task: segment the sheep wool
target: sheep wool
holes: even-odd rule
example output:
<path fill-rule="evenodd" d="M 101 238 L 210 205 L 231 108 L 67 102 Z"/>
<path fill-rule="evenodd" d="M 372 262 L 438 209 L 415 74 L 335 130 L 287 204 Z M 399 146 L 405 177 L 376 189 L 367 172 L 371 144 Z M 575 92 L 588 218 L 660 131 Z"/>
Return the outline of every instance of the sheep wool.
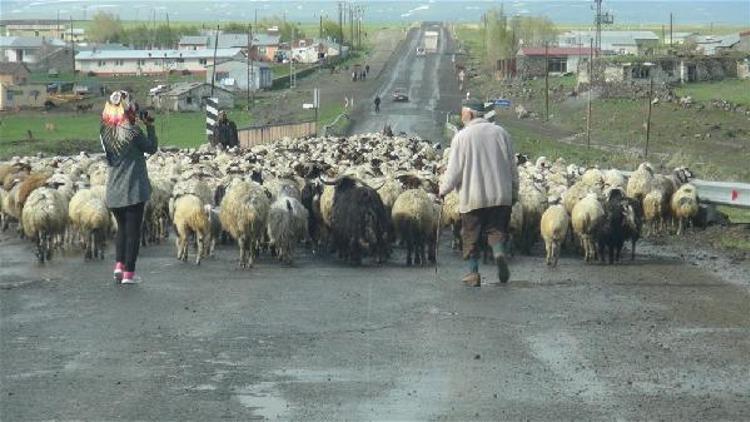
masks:
<path fill-rule="evenodd" d="M 242 181 L 238 180 L 230 185 L 222 201 L 219 217 L 223 227 L 237 242 L 240 249 L 240 268 L 247 268 L 253 265 L 255 256 L 263 236 L 270 206 L 270 201 L 264 188 L 255 182 Z"/>
<path fill-rule="evenodd" d="M 559 259 L 561 245 L 566 237 L 568 228 L 570 224 L 570 218 L 563 205 L 553 205 L 546 210 L 542 216 L 540 226 L 541 235 L 545 243 L 546 253 L 546 264 L 555 267 Z"/>
<path fill-rule="evenodd" d="M 642 163 L 630 177 L 627 183 L 626 190 L 626 195 L 631 198 L 642 201 L 646 194 L 648 194 L 653 188 L 654 171 L 649 163 Z"/>
<path fill-rule="evenodd" d="M 403 192 L 394 203 L 391 216 L 398 238 L 404 242 L 407 248 L 406 264 L 412 266 L 412 262 L 424 266 L 426 262 L 425 257 L 425 247 L 431 237 L 434 215 L 432 201 L 423 189 L 410 189 Z"/>
<path fill-rule="evenodd" d="M 207 214 L 204 208 L 204 204 L 200 198 L 195 195 L 189 194 L 181 196 L 175 200 L 173 221 L 175 230 L 177 234 L 176 244 L 177 248 L 177 259 L 181 260 L 185 262 L 188 260 L 188 247 L 190 235 L 194 234 L 197 246 L 196 260 L 196 264 L 200 264 L 202 257 L 205 256 L 206 248 L 206 241 L 210 234 L 210 227 Z"/>
<path fill-rule="evenodd" d="M 585 262 L 588 263 L 596 259 L 596 247 L 593 236 L 596 228 L 600 221 L 604 216 L 604 210 L 595 193 L 589 193 L 574 206 L 571 216 L 574 233 L 579 237 L 583 245 Z"/>
<path fill-rule="evenodd" d="M 25 235 L 36 242 L 37 248 L 37 257 L 41 263 L 51 258 L 53 244 L 55 236 L 62 236 L 65 231 L 68 219 L 68 204 L 63 195 L 54 189 L 43 187 L 35 190 L 30 194 L 24 207 L 21 222 Z"/>
<path fill-rule="evenodd" d="M 671 199 L 671 208 L 673 216 L 678 222 L 678 226 L 677 235 L 682 234 L 686 225 L 688 225 L 697 214 L 699 209 L 697 192 L 695 186 L 691 184 L 685 184 L 680 187 L 673 195 Z"/>
<path fill-rule="evenodd" d="M 305 238 L 308 232 L 308 211 L 299 200 L 291 196 L 281 195 L 271 205 L 268 213 L 267 222 L 267 232 L 270 244 L 275 247 L 279 259 L 283 262 L 288 264 L 292 263 L 295 246 L 299 241 Z"/>

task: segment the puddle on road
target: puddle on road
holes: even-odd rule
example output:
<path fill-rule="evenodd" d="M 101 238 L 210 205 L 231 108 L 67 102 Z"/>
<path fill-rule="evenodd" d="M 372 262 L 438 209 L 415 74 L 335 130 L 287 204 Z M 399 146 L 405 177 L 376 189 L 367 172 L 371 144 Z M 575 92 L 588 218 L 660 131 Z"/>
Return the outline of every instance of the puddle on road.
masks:
<path fill-rule="evenodd" d="M 289 406 L 286 400 L 281 397 L 276 387 L 276 383 L 270 382 L 260 382 L 262 383 L 247 386 L 234 390 L 234 396 L 244 407 L 252 409 L 255 413 L 267 419 L 283 419 L 288 416 Z"/>

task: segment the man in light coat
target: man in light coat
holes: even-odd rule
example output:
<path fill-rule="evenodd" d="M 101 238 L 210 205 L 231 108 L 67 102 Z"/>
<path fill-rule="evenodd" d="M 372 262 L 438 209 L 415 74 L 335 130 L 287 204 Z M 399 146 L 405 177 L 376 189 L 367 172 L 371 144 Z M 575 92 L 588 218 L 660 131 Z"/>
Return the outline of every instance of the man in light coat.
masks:
<path fill-rule="evenodd" d="M 479 262 L 482 234 L 487 233 L 487 241 L 492 250 L 498 270 L 498 278 L 501 283 L 505 283 L 511 278 L 507 262 L 507 246 L 511 208 L 517 200 L 518 192 L 518 174 L 514 158 L 514 152 L 510 136 L 505 129 L 482 118 L 484 107 L 480 101 L 468 99 L 463 102 L 461 116 L 464 128 L 453 137 L 449 159 L 438 194 L 443 197 L 455 189 L 458 194 L 462 225 L 463 255 L 468 262 L 469 272 L 462 281 L 469 286 L 476 287 L 481 286 L 481 277 L 479 273 Z"/>

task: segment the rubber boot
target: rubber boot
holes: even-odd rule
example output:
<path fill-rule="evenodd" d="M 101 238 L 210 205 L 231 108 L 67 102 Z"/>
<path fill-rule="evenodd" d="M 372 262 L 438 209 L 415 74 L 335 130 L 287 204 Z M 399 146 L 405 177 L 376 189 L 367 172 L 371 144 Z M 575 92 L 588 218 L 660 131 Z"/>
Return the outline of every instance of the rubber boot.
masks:
<path fill-rule="evenodd" d="M 507 283 L 510 277 L 510 273 L 507 261 L 507 246 L 505 242 L 500 242 L 492 246 L 494 256 L 498 271 L 498 278 L 501 283 Z"/>

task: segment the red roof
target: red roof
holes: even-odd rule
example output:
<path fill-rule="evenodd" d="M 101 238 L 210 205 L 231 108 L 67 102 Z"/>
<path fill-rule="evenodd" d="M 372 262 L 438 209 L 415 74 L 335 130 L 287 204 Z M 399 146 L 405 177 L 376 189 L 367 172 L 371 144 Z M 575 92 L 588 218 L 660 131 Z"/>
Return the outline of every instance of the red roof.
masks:
<path fill-rule="evenodd" d="M 592 50 L 588 47 L 584 48 L 572 47 L 549 47 L 547 53 L 550 56 L 589 56 Z M 545 47 L 528 47 L 526 48 L 521 48 L 518 55 L 533 56 L 545 56 Z M 597 49 L 593 49 L 594 53 Z"/>

